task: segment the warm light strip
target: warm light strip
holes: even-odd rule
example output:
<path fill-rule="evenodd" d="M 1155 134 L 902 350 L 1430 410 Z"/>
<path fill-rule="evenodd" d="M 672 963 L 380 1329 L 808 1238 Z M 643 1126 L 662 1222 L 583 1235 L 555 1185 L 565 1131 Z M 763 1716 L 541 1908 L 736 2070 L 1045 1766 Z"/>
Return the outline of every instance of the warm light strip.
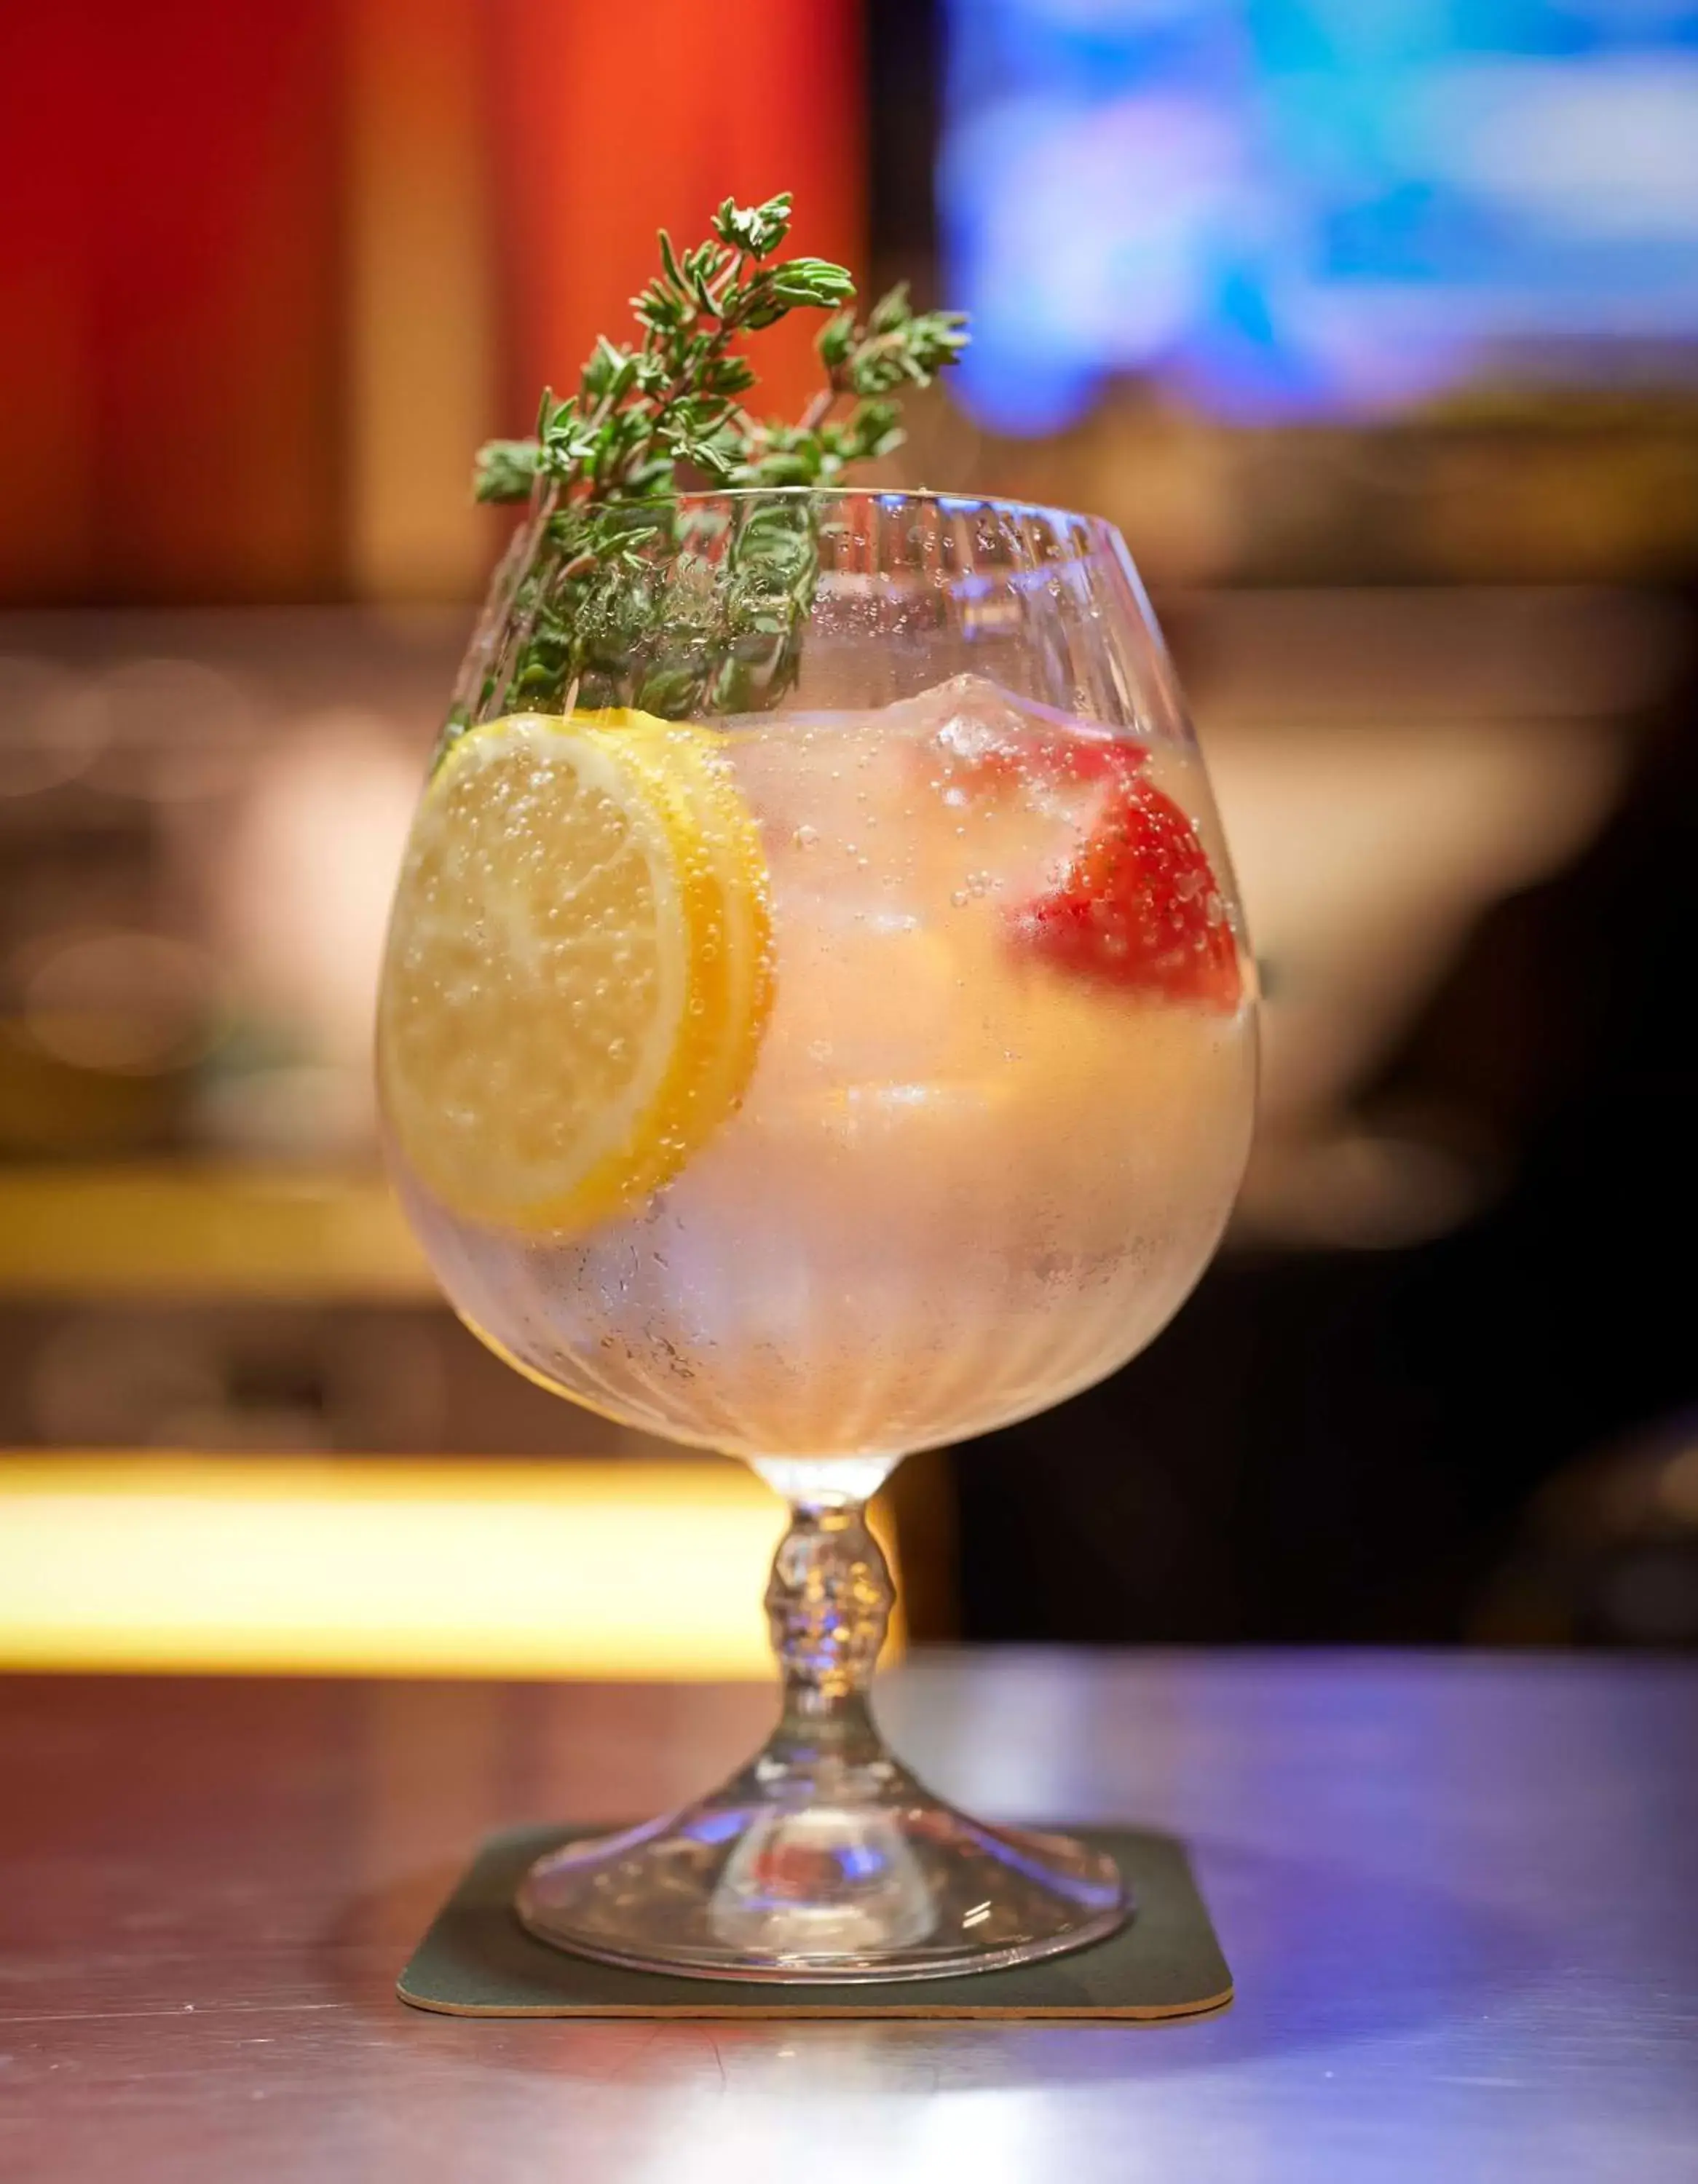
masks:
<path fill-rule="evenodd" d="M 772 1672 L 761 1599 L 782 1515 L 772 1495 L 742 1466 L 714 1461 L 399 1462 L 76 1455 L 0 1457 L 0 1669 L 685 1679 L 768 1677 Z"/>
<path fill-rule="evenodd" d="M 415 1301 L 438 1294 L 390 1192 L 378 1174 L 175 1163 L 154 1166 L 20 1167 L 0 1175 L 0 1294 L 41 1299 L 140 1295 L 152 1301 L 176 1298 Z"/>

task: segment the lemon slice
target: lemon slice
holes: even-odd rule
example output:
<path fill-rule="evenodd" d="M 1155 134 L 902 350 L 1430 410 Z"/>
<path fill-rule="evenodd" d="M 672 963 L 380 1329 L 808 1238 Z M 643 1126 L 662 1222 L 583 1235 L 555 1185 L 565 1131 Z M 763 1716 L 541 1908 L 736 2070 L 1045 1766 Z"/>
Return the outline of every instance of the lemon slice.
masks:
<path fill-rule="evenodd" d="M 469 732 L 443 760 L 415 818 L 392 916 L 378 1024 L 378 1072 L 386 1114 L 402 1157 L 449 1209 L 478 1222 L 534 1231 L 576 1232 L 637 1204 L 676 1174 L 736 1110 L 751 1072 L 771 1003 L 768 888 L 757 827 L 711 732 L 627 711 L 573 716 L 512 716 Z"/>

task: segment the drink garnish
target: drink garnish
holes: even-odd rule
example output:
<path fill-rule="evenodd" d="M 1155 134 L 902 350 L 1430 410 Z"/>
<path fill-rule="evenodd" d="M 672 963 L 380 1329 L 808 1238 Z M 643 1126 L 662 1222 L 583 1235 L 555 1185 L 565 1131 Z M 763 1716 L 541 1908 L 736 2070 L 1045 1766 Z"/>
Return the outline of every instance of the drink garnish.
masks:
<path fill-rule="evenodd" d="M 489 442 L 479 454 L 474 488 L 480 500 L 530 504 L 474 654 L 471 685 L 458 692 L 449 738 L 492 712 L 629 705 L 676 719 L 770 705 L 792 682 L 818 573 L 817 515 L 806 499 L 758 503 L 728 526 L 720 582 L 690 589 L 656 581 L 678 534 L 676 494 L 691 489 L 831 487 L 851 465 L 886 454 L 902 443 L 898 391 L 929 383 L 966 345 L 964 314 L 915 310 L 903 282 L 858 318 L 848 270 L 820 258 L 777 259 L 791 225 L 791 194 L 786 192 L 755 208 L 722 203 L 708 240 L 680 254 L 662 230 L 659 272 L 632 302 L 642 333 L 634 346 L 600 339 L 571 395 L 544 391 L 534 437 Z M 796 421 L 759 419 L 747 405 L 757 379 L 746 343 L 799 307 L 831 311 L 816 341 L 825 382 Z M 498 633 L 510 621 L 518 635 L 504 644 Z"/>
<path fill-rule="evenodd" d="M 1179 805 L 1140 772 L 1129 771 L 1110 788 L 1088 837 L 1049 888 L 1013 915 L 1010 929 L 1017 943 L 1040 960 L 1067 972 L 1136 993 L 1229 1012 L 1240 1006 L 1243 985 L 1237 940 L 1217 879 L 1196 829 Z"/>
<path fill-rule="evenodd" d="M 439 766 L 416 820 L 396 895 L 378 1022 L 378 1060 L 387 1112 L 406 1162 L 443 1203 L 466 1219 L 532 1232 L 577 1233 L 643 1199 L 672 1178 L 737 1108 L 752 1070 L 771 1005 L 769 886 L 757 828 L 710 731 L 624 712 L 593 716 L 513 716 L 468 732 Z"/>

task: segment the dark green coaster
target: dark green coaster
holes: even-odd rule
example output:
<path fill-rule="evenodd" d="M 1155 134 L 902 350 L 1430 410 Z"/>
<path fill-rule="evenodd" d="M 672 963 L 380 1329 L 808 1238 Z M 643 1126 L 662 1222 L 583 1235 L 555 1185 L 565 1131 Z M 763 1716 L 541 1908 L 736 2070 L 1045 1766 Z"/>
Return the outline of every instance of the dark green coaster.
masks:
<path fill-rule="evenodd" d="M 1135 1900 L 1135 1916 L 1116 1936 L 1079 1951 L 1024 1966 L 975 1975 L 852 1986 L 787 1985 L 673 1977 L 602 1964 L 550 1947 L 524 1931 L 511 1908 L 515 1891 L 528 1865 L 561 1841 L 603 1830 L 531 1828 L 490 1836 L 431 1925 L 397 1985 L 402 2001 L 427 2010 L 463 2015 L 740 2018 L 1170 2018 L 1217 2008 L 1232 1998 L 1232 1978 L 1181 1844 L 1165 1834 L 1126 1830 L 1068 1830 L 1114 1858 Z"/>

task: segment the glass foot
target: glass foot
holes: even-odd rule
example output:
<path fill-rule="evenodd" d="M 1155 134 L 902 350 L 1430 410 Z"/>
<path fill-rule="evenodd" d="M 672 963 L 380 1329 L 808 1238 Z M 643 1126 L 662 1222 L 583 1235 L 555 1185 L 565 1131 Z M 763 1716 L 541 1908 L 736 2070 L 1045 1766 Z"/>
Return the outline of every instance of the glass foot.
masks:
<path fill-rule="evenodd" d="M 1122 1925 L 1131 1908 L 1112 1861 L 1065 1837 L 987 1827 L 932 1799 L 907 1772 L 885 1758 L 884 1796 L 832 1797 L 826 1786 L 804 1805 L 774 1802 L 762 1794 L 760 1761 L 713 1796 L 668 1817 L 615 1836 L 571 1844 L 537 1863 L 517 1899 L 520 1919 L 539 1938 L 583 1954 L 633 1968 L 710 1978 L 819 1983 L 857 1983 L 959 1975 L 1019 1964 L 1103 1939 Z"/>
<path fill-rule="evenodd" d="M 791 1524 L 776 1555 L 765 1602 L 783 1675 L 781 1718 L 763 1751 L 720 1790 L 679 1812 L 616 1836 L 569 1844 L 538 1862 L 520 1887 L 517 1914 L 531 1932 L 555 1945 L 620 1965 L 705 1978 L 854 1983 L 961 1975 L 1029 1962 L 1107 1937 L 1131 1913 L 1113 1861 L 1067 1838 L 983 1825 L 940 1802 L 889 1752 L 873 1720 L 864 1690 L 881 1645 L 891 1599 L 890 1571 L 864 1518 L 864 1492 L 807 1490 L 807 1476 L 762 1466 L 791 1502 Z"/>

